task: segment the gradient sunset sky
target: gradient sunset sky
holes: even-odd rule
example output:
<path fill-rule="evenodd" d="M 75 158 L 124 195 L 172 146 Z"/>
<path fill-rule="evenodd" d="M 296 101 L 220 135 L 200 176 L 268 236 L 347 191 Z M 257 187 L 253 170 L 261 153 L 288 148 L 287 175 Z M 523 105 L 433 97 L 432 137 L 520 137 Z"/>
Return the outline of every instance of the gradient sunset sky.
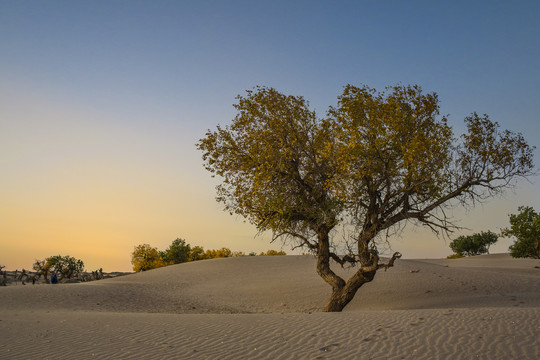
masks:
<path fill-rule="evenodd" d="M 135 245 L 146 243 L 164 250 L 177 236 L 206 249 L 225 247 L 246 252 L 281 248 L 281 244 L 269 244 L 269 235 L 255 236 L 257 229 L 222 211 L 222 206 L 214 201 L 216 180 L 203 169 L 201 155 L 194 146 L 207 130 L 230 123 L 234 115 L 235 96 L 257 85 L 271 86 L 284 93 L 304 96 L 322 118 L 347 83 L 381 88 L 398 83 L 421 85 L 425 91 L 439 93 L 442 114 L 447 114 L 457 135 L 463 131 L 463 118 L 472 112 L 487 113 L 503 127 L 523 133 L 529 143 L 540 148 L 540 2 L 536 1 L 219 1 L 69 1 L 1 1 L 0 11 L 0 263 L 11 269 L 31 268 L 33 260 L 59 254 L 81 258 L 89 270 L 131 271 L 130 254 Z M 470 210 L 453 213 L 468 229 L 455 236 L 508 226 L 508 214 L 517 212 L 518 205 L 529 205 L 540 211 L 540 178 L 520 183 L 516 191 Z M 393 250 L 400 251 L 408 258 L 443 257 L 451 253 L 447 241 L 419 228 L 412 228 L 392 240 Z M 512 241 L 501 239 L 491 252 L 505 252 Z"/>

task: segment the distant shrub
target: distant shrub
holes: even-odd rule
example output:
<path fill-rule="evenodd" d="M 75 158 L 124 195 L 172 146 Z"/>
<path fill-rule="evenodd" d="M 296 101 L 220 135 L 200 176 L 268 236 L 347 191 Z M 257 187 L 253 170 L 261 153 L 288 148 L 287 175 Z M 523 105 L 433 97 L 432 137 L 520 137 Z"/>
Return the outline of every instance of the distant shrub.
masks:
<path fill-rule="evenodd" d="M 489 246 L 497 242 L 498 236 L 494 233 L 490 231 L 484 232 L 483 231 L 480 233 L 474 234 L 470 236 L 461 236 L 454 240 L 450 244 L 450 248 L 457 254 L 461 254 L 471 256 L 489 253 Z"/>
<path fill-rule="evenodd" d="M 220 249 L 216 249 L 208 250 L 205 253 L 205 257 L 206 259 L 223 258 L 231 257 L 233 252 L 229 249 L 224 247 Z"/>
<path fill-rule="evenodd" d="M 209 259 L 233 257 L 242 257 L 247 255 L 241 251 L 233 251 L 227 247 L 223 247 L 219 249 L 210 249 L 205 251 L 202 246 L 192 246 L 183 239 L 178 238 L 172 242 L 169 248 L 163 251 L 159 251 L 147 244 L 140 245 L 136 247 L 132 254 L 132 262 L 135 271 L 143 271 L 167 265 Z M 258 254 L 261 255 L 287 255 L 284 251 L 267 250 L 269 251 Z M 248 256 L 257 256 L 256 252 L 250 252 Z"/>
<path fill-rule="evenodd" d="M 165 266 L 172 264 L 163 260 L 160 253 L 157 249 L 152 247 L 148 244 L 143 244 L 135 247 L 132 253 L 132 257 L 131 262 L 133 265 L 133 270 L 137 272 L 141 271 L 145 271 Z"/>
<path fill-rule="evenodd" d="M 51 264 L 46 261 L 46 259 L 44 260 L 37 260 L 37 258 L 35 262 L 33 265 L 33 269 L 43 276 L 46 283 L 50 283 L 48 277 Z"/>
<path fill-rule="evenodd" d="M 49 281 L 48 275 L 56 271 L 59 282 L 65 279 L 70 279 L 76 277 L 80 273 L 84 271 L 84 262 L 68 255 L 65 256 L 57 255 L 55 256 L 51 256 L 43 260 L 36 260 L 32 268 L 43 275 L 46 282 L 48 283 Z"/>
<path fill-rule="evenodd" d="M 190 244 L 189 246 L 184 239 L 177 238 L 177 239 L 173 241 L 169 248 L 164 251 L 160 252 L 161 257 L 164 262 L 168 263 L 177 264 L 189 261 L 189 257 L 191 250 Z"/>
<path fill-rule="evenodd" d="M 189 254 L 188 261 L 196 261 L 206 259 L 205 254 L 203 247 L 199 246 L 196 246 L 192 247 L 190 252 Z"/>
<path fill-rule="evenodd" d="M 191 250 L 189 254 L 189 261 L 196 261 L 208 259 L 221 258 L 225 258 L 235 256 L 243 256 L 243 253 L 239 252 L 234 253 L 229 249 L 225 247 L 218 249 L 210 249 L 205 251 L 203 247 L 199 246 L 194 246 Z"/>
<path fill-rule="evenodd" d="M 268 250 L 269 251 L 259 253 L 259 256 L 276 256 L 287 255 L 284 251 Z"/>
<path fill-rule="evenodd" d="M 456 259 L 465 257 L 464 255 L 459 253 L 455 253 L 455 254 L 450 255 L 445 258 L 447 259 Z"/>

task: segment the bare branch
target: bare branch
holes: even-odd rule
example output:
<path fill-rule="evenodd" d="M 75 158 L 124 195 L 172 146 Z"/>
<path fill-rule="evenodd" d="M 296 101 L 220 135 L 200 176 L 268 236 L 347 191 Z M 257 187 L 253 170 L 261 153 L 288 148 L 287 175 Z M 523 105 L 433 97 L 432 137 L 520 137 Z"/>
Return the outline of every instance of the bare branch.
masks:
<path fill-rule="evenodd" d="M 390 260 L 385 264 L 379 264 L 378 263 L 377 268 L 384 268 L 386 272 L 386 270 L 390 267 L 393 267 L 394 265 L 395 260 L 396 260 L 402 257 L 402 254 L 398 252 L 395 252 L 392 256 Z"/>

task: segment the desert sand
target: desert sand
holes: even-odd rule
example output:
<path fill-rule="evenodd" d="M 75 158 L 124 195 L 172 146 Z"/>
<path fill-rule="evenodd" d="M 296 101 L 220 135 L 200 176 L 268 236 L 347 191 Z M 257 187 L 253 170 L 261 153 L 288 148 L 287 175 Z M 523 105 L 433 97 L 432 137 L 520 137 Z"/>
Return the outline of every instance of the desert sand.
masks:
<path fill-rule="evenodd" d="M 379 271 L 373 282 L 364 285 L 342 313 L 321 313 L 331 290 L 315 273 L 315 258 L 311 256 L 246 257 L 208 260 L 181 264 L 130 275 L 87 283 L 48 285 L 12 285 L 0 288 L 0 359 L 540 359 L 540 260 L 511 258 L 505 253 L 451 260 L 398 260 L 394 268 Z M 352 270 L 338 270 L 345 275 Z"/>

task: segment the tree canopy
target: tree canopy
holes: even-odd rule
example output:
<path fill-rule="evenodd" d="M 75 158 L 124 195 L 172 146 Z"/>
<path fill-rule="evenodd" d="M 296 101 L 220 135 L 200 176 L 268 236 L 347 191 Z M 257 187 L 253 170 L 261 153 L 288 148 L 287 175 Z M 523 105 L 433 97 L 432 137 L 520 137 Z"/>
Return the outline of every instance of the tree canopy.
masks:
<path fill-rule="evenodd" d="M 43 275 L 46 282 L 48 283 L 49 281 L 48 277 L 49 273 L 56 272 L 58 275 L 58 281 L 62 281 L 64 279 L 70 279 L 74 277 L 78 274 L 84 271 L 84 262 L 68 255 L 64 256 L 60 255 L 51 256 L 43 260 L 36 260 L 33 266 L 33 269 L 39 272 Z"/>
<path fill-rule="evenodd" d="M 132 253 L 131 258 L 132 256 L 131 262 L 133 266 L 133 270 L 137 272 L 141 271 L 145 271 L 165 266 L 171 264 L 165 261 L 164 261 L 158 249 L 153 247 L 148 244 L 143 244 L 135 247 Z"/>
<path fill-rule="evenodd" d="M 502 236 L 512 236 L 516 238 L 514 244 L 510 246 L 510 252 L 512 257 L 528 257 L 540 259 L 540 215 L 532 207 L 522 206 L 518 208 L 519 214 L 510 214 L 510 221 L 511 227 L 502 231 Z"/>
<path fill-rule="evenodd" d="M 497 234 L 490 231 L 485 232 L 481 232 L 468 236 L 460 236 L 454 240 L 450 243 L 450 247 L 456 254 L 460 254 L 464 255 L 471 256 L 489 253 L 489 247 L 497 242 L 498 238 Z"/>
<path fill-rule="evenodd" d="M 237 114 L 231 125 L 208 131 L 196 146 L 202 153 L 205 168 L 222 179 L 217 188 L 217 198 L 231 214 L 240 214 L 261 231 L 272 230 L 275 239 L 289 239 L 317 255 L 317 273 L 334 289 L 325 311 L 341 311 L 363 284 L 372 280 L 380 267 L 391 267 L 402 254 L 396 253 L 385 263 L 380 262 L 376 240 L 410 221 L 426 225 L 437 233 L 451 231 L 455 226 L 444 210 L 459 205 L 474 204 L 512 187 L 516 179 L 533 174 L 533 150 L 520 134 L 503 130 L 486 115 L 472 114 L 465 119 L 468 132 L 456 139 L 446 117 L 439 114 L 439 101 L 436 93 L 424 94 L 419 86 L 393 86 L 379 92 L 372 88 L 346 85 L 336 107 L 330 107 L 326 117 L 318 118 L 303 97 L 282 94 L 272 88 L 258 87 L 237 97 Z M 347 282 L 332 271 L 330 259 L 342 265 L 359 266 L 356 272 Z M 348 237 L 334 236 L 336 226 L 349 223 L 355 230 Z"/>
<path fill-rule="evenodd" d="M 191 250 L 190 244 L 187 244 L 184 239 L 176 238 L 171 244 L 165 251 L 159 252 L 164 262 L 172 264 L 176 264 L 186 262 L 188 261 Z"/>

